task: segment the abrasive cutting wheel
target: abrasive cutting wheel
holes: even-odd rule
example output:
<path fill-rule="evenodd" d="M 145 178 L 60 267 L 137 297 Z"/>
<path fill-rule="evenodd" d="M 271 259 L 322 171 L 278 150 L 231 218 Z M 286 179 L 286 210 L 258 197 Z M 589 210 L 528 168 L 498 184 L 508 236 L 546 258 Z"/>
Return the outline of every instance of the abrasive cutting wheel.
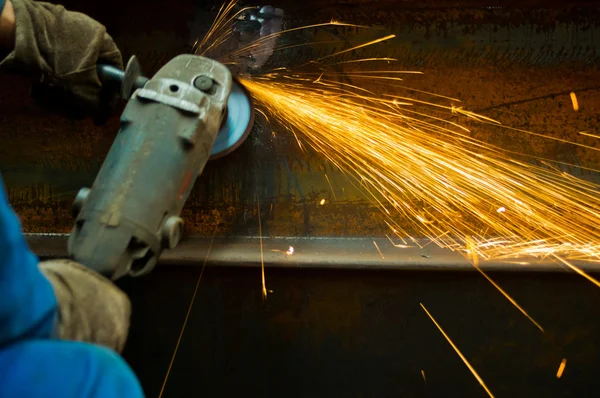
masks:
<path fill-rule="evenodd" d="M 239 147 L 246 139 L 252 128 L 254 120 L 254 108 L 252 99 L 250 95 L 240 82 L 234 79 L 227 107 L 227 112 L 224 120 L 215 140 L 211 153 L 210 160 L 218 159 L 230 153 Z"/>

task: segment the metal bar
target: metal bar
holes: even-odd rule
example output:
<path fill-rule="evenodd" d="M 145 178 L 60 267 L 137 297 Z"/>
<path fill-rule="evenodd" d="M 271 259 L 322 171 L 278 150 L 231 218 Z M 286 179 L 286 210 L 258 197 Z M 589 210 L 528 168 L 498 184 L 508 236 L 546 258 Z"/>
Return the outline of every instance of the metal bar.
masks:
<path fill-rule="evenodd" d="M 415 244 L 406 248 L 395 248 L 387 238 L 352 237 L 348 238 L 318 237 L 263 237 L 264 262 L 266 267 L 330 269 L 368 269 L 381 270 L 385 269 L 421 271 L 466 271 L 476 269 L 460 253 L 439 247 L 425 240 L 418 242 L 421 248 Z M 218 237 L 214 240 L 207 263 L 212 266 L 227 266 L 256 267 L 261 265 L 259 236 L 247 237 Z M 181 242 L 174 250 L 164 252 L 160 260 L 161 265 L 174 265 L 203 266 L 212 238 L 200 237 L 189 237 Z M 547 259 L 541 261 L 531 258 L 516 258 L 507 260 L 482 261 L 479 267 L 484 270 L 505 271 L 542 271 L 547 272 L 564 271 L 563 267 Z M 67 256 L 67 234 L 26 234 L 29 245 L 36 254 L 42 259 L 63 257 Z M 574 261 L 574 265 L 586 271 L 596 272 L 600 271 L 600 264 Z"/>

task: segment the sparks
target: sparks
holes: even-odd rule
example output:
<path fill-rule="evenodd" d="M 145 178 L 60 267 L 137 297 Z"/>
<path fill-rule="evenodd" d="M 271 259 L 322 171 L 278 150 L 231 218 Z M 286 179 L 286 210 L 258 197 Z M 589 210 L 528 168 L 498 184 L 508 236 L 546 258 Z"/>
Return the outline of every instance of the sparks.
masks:
<path fill-rule="evenodd" d="M 335 192 L 332 185 L 330 180 L 326 173 L 325 176 L 325 177 L 330 188 L 335 201 L 337 201 L 337 196 L 336 198 Z"/>
<path fill-rule="evenodd" d="M 375 241 L 373 241 L 373 243 L 379 254 L 382 259 L 386 259 L 385 258 L 382 253 L 379 247 Z"/>
<path fill-rule="evenodd" d="M 600 222 L 600 198 L 593 193 L 598 189 L 596 185 L 553 170 L 523 163 L 512 159 L 499 149 L 472 140 L 460 131 L 411 116 L 412 111 L 400 111 L 387 101 L 344 88 L 340 89 L 313 87 L 311 83 L 283 82 L 270 78 L 241 79 L 254 97 L 274 118 L 294 132 L 299 142 L 319 152 L 334 165 L 356 180 L 373 203 L 389 216 L 389 224 L 406 236 L 410 234 L 432 238 L 447 234 L 435 243 L 442 247 L 464 246 L 465 242 L 458 237 L 468 235 L 477 236 L 479 255 L 485 259 L 510 255 L 531 255 L 545 247 L 545 253 L 559 249 L 559 254 L 577 258 L 600 259 L 600 232 L 596 227 Z M 497 207 L 491 213 L 485 203 L 511 202 L 511 217 L 505 218 L 506 206 Z M 487 245 L 501 239 L 505 243 Z"/>
<path fill-rule="evenodd" d="M 567 362 L 566 358 L 563 358 L 560 364 L 556 375 L 557 379 L 560 379 L 562 376 Z"/>
<path fill-rule="evenodd" d="M 261 213 L 260 204 L 258 196 L 258 192 L 256 192 L 257 210 L 258 217 L 259 237 L 260 254 L 261 262 L 261 271 L 262 291 L 263 299 L 267 299 L 267 292 L 265 276 L 264 258 L 263 241 L 262 232 Z"/>
<path fill-rule="evenodd" d="M 395 83 L 419 71 L 360 69 L 369 60 L 392 60 L 387 57 L 358 59 L 354 62 L 339 58 L 364 47 L 379 46 L 394 35 L 383 35 L 379 38 L 313 60 L 309 66 L 317 70 L 294 71 L 289 68 L 277 68 L 255 76 L 240 76 L 240 81 L 251 93 L 261 114 L 293 135 L 303 152 L 311 149 L 320 154 L 364 191 L 368 199 L 386 215 L 387 223 L 397 237 L 424 236 L 440 247 L 463 252 L 466 245 L 465 236 L 473 236 L 473 252 L 482 260 L 522 257 L 544 258 L 554 254 L 564 260 L 600 261 L 600 186 L 575 177 L 553 167 L 538 166 L 517 159 L 514 153 L 473 138 L 468 128 L 454 120 L 458 118 L 499 127 L 498 121 L 451 104 L 456 100 L 438 95 L 439 103 L 397 94 L 399 90 L 420 92 Z M 217 60 L 227 62 L 248 54 L 265 43 L 288 32 L 306 29 L 326 29 L 330 26 L 355 26 L 335 21 L 289 29 L 260 39 Z M 202 39 L 200 48 L 218 39 L 235 14 L 233 7 L 225 6 L 216 28 L 211 28 L 212 39 Z M 599 148 L 501 125 L 507 130 L 594 150 Z M 341 71 L 328 65 L 348 65 Z"/>
<path fill-rule="evenodd" d="M 486 385 L 483 380 L 457 347 L 433 317 L 422 303 L 420 305 L 427 315 L 439 330 L 462 360 L 471 372 L 476 379 L 488 394 L 491 398 L 495 397 Z"/>
<path fill-rule="evenodd" d="M 598 287 L 600 287 L 600 281 L 594 278 L 590 275 L 585 272 L 580 268 L 575 266 L 569 262 L 560 257 L 553 254 L 553 257 L 566 266 L 577 273 L 585 278 L 589 281 L 596 285 Z"/>
<path fill-rule="evenodd" d="M 323 199 L 320 201 L 320 205 L 322 206 L 325 205 L 326 201 L 327 200 Z"/>
<path fill-rule="evenodd" d="M 588 134 L 590 133 L 584 132 L 580 132 L 579 134 L 586 136 L 592 137 L 593 138 L 600 139 L 600 135 Z"/>
<path fill-rule="evenodd" d="M 575 93 L 571 91 L 570 96 L 572 103 L 573 109 L 574 111 L 578 111 L 579 110 L 579 106 L 577 97 Z"/>

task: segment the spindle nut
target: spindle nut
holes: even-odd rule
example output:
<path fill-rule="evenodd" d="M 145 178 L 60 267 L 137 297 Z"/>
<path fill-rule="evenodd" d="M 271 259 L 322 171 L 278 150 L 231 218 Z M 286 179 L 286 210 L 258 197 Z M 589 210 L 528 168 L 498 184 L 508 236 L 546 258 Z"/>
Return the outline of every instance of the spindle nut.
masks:
<path fill-rule="evenodd" d="M 214 82 L 213 81 L 210 77 L 203 75 L 199 75 L 194 81 L 194 86 L 198 89 L 204 92 L 206 92 L 210 91 L 213 86 Z"/>

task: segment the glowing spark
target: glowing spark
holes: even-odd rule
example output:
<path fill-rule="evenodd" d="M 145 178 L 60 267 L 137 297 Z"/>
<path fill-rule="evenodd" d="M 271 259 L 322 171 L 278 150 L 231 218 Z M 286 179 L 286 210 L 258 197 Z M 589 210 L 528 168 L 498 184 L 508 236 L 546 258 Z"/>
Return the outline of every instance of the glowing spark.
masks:
<path fill-rule="evenodd" d="M 384 37 L 376 39 L 372 41 L 355 46 L 345 50 L 340 51 L 335 53 L 318 59 L 317 61 L 319 61 L 346 53 L 354 51 L 361 48 L 365 47 L 385 41 L 396 37 L 396 35 L 392 34 L 391 34 Z"/>
<path fill-rule="evenodd" d="M 325 205 L 326 201 L 327 200 L 323 199 L 320 201 L 320 205 L 322 206 Z"/>
<path fill-rule="evenodd" d="M 476 379 L 488 394 L 491 398 L 495 397 L 485 384 L 483 380 L 460 351 L 458 348 L 433 317 L 421 302 L 421 307 L 446 339 L 468 368 Z"/>
<path fill-rule="evenodd" d="M 261 267 L 262 289 L 263 299 L 267 299 L 267 291 L 265 278 L 264 259 L 263 244 L 262 233 L 261 212 L 258 194 L 256 191 L 257 209 L 258 218 L 259 234 L 260 249 L 261 259 Z"/>
<path fill-rule="evenodd" d="M 541 325 L 536 321 L 509 295 L 478 266 L 474 266 L 494 287 L 506 298 L 524 315 L 542 332 L 545 332 Z"/>
<path fill-rule="evenodd" d="M 289 250 L 285 253 L 288 255 L 292 255 L 294 252 L 294 248 L 295 247 L 291 246 L 287 249 Z"/>
<path fill-rule="evenodd" d="M 334 65 L 346 64 L 351 63 L 369 62 L 372 61 L 384 61 L 393 62 L 398 60 L 394 58 L 381 57 L 383 58 L 368 58 L 353 60 L 343 61 L 335 63 Z"/>
<path fill-rule="evenodd" d="M 584 132 L 583 132 L 578 133 L 585 136 L 594 137 L 592 138 L 600 139 L 600 136 L 591 134 Z"/>
<path fill-rule="evenodd" d="M 498 214 L 499 213 L 503 213 L 506 212 L 506 208 L 505 207 L 501 207 L 497 209 Z"/>
<path fill-rule="evenodd" d="M 400 238 L 403 242 L 405 244 L 397 244 L 393 242 L 391 238 L 387 235 L 386 236 L 392 245 L 397 248 L 411 248 L 415 246 L 413 246 L 407 245 L 405 241 L 404 240 Z"/>
<path fill-rule="evenodd" d="M 337 201 L 337 196 L 336 198 L 335 192 L 332 185 L 330 180 L 326 173 L 325 176 L 325 177 L 331 190 L 333 196 L 335 201 Z"/>
<path fill-rule="evenodd" d="M 570 96 L 572 103 L 572 105 L 574 110 L 577 111 L 579 110 L 579 106 L 577 98 L 575 93 L 571 91 Z"/>
<path fill-rule="evenodd" d="M 382 253 L 377 244 L 374 240 L 373 243 L 382 259 L 386 259 L 385 258 Z"/>
<path fill-rule="evenodd" d="M 160 390 L 158 398 L 162 397 L 176 357 L 181 341 L 189 319 L 198 291 L 207 262 L 210 255 L 217 229 L 215 227 L 204 261 L 203 265 L 196 283 L 195 288 L 190 301 L 178 338 L 166 373 Z"/>
<path fill-rule="evenodd" d="M 479 263 L 478 256 L 475 245 L 471 237 L 466 238 L 468 254 L 472 261 L 472 264 L 480 274 L 486 278 L 507 300 L 533 323 L 540 331 L 545 332 L 541 325 L 530 316 L 522 307 L 491 278 L 479 267 Z"/>
<path fill-rule="evenodd" d="M 423 379 L 425 383 L 427 382 L 426 377 L 424 370 L 421 370 L 421 372 Z"/>
<path fill-rule="evenodd" d="M 599 287 L 600 287 L 600 281 L 599 281 L 588 274 L 582 270 L 578 267 L 575 266 L 569 262 L 560 257 L 553 254 L 554 259 L 555 258 L 568 267 L 594 284 Z"/>
<path fill-rule="evenodd" d="M 563 358 L 561 362 L 556 375 L 557 379 L 559 379 L 562 377 L 564 370 L 566 366 L 567 361 L 566 358 Z"/>

